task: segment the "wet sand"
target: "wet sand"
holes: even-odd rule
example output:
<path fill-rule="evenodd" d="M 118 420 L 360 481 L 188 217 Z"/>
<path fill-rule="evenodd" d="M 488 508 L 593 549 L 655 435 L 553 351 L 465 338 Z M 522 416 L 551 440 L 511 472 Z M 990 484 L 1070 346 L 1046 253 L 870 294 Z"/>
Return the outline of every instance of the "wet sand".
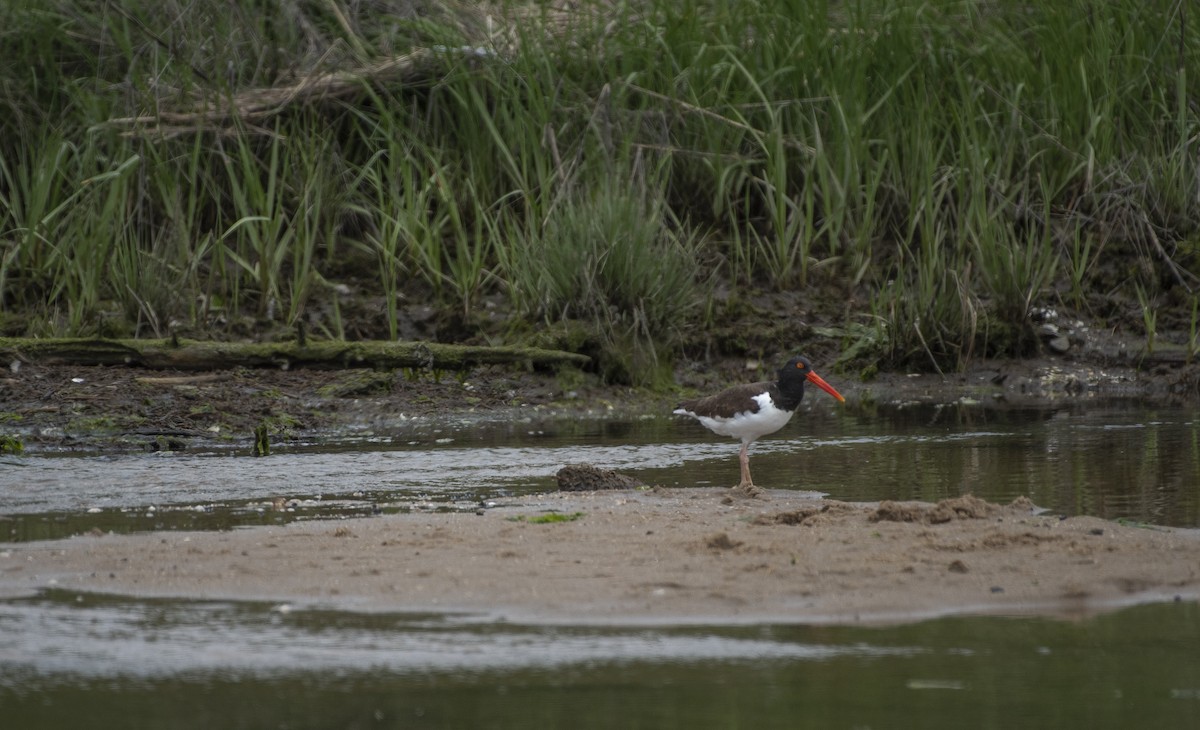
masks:
<path fill-rule="evenodd" d="M 570 624 L 890 623 L 961 613 L 1080 616 L 1141 602 L 1200 599 L 1200 531 L 1118 524 L 1094 518 L 1041 515 L 1024 499 L 1003 507 L 966 496 L 934 505 L 915 503 L 852 504 L 773 490 L 760 499 L 730 496 L 727 489 L 697 488 L 547 494 L 500 500 L 475 514 L 422 512 L 360 519 L 304 522 L 223 532 L 162 532 L 132 535 L 92 534 L 57 541 L 0 545 L 0 596 L 21 595 L 49 587 L 150 597 L 265 600 L 293 606 L 316 605 L 362 611 L 467 612 L 488 619 Z M 548 514 L 574 519 L 539 523 Z"/>

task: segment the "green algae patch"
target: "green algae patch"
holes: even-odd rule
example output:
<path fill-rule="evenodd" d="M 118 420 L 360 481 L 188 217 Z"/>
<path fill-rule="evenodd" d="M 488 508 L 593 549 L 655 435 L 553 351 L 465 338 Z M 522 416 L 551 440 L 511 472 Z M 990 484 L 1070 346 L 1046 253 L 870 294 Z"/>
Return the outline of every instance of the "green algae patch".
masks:
<path fill-rule="evenodd" d="M 584 512 L 574 512 L 569 514 L 563 513 L 550 513 L 529 517 L 523 515 L 507 518 L 511 521 L 533 524 L 554 524 L 559 523 L 572 522 L 580 519 L 584 516 Z"/>

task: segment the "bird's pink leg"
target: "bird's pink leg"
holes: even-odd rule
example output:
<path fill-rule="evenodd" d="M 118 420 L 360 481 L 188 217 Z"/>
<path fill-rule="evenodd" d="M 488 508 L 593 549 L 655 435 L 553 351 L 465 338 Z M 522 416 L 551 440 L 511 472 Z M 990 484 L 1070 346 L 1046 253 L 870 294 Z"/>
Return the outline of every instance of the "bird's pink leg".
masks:
<path fill-rule="evenodd" d="M 748 452 L 749 442 L 744 442 L 739 453 L 739 459 L 741 471 L 741 480 L 737 488 L 744 490 L 749 489 L 754 487 L 749 469 Z"/>

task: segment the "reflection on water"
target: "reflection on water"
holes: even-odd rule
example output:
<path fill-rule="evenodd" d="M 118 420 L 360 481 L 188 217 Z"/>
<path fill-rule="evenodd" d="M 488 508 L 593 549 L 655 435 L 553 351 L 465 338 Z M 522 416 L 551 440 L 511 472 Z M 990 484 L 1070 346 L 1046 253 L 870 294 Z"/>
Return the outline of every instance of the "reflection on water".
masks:
<path fill-rule="evenodd" d="M 628 421 L 555 421 L 538 423 L 415 426 L 408 432 L 332 442 L 281 445 L 271 457 L 257 459 L 228 452 L 102 456 L 31 455 L 5 458 L 0 480 L 0 539 L 25 540 L 59 537 L 89 530 L 215 529 L 326 516 L 356 516 L 415 509 L 474 509 L 482 499 L 554 489 L 553 475 L 562 465 L 584 461 L 634 475 L 651 484 L 682 486 L 732 484 L 737 478 L 736 441 L 715 437 L 691 420 L 657 418 Z M 1093 515 L 1167 525 L 1200 527 L 1200 410 L 1146 409 L 1120 404 L 1013 409 L 987 408 L 976 405 L 819 407 L 802 413 L 784 430 L 753 445 L 755 479 L 767 487 L 821 492 L 843 500 L 938 499 L 970 493 L 1001 503 L 1022 495 L 1057 513 Z"/>
<path fill-rule="evenodd" d="M 0 702 L 7 728 L 252 727 L 677 727 L 1197 727 L 1200 718 L 1200 606 L 1185 603 L 1144 606 L 1081 622 L 982 617 L 944 619 L 891 628 L 785 626 L 640 628 L 546 627 L 483 623 L 442 615 L 357 614 L 294 609 L 252 603 L 141 601 L 61 592 L 0 603 Z"/>
<path fill-rule="evenodd" d="M 1110 407 L 1002 410 L 955 406 L 902 409 L 821 420 L 817 454 L 773 452 L 756 460 L 756 475 L 773 467 L 799 489 L 805 484 L 846 500 L 910 499 L 933 500 L 969 493 L 1002 503 L 1022 495 L 1055 512 L 1068 515 L 1087 514 L 1110 519 L 1122 518 L 1158 524 L 1200 527 L 1200 411 L 1193 409 L 1140 410 L 1124 404 Z"/>
<path fill-rule="evenodd" d="M 70 674 L 76 677 L 123 676 L 140 678 L 234 669 L 242 674 L 268 676 L 288 674 L 300 666 L 307 672 L 336 673 L 362 668 L 406 674 L 554 668 L 575 665 L 638 660 L 687 663 L 748 660 L 822 660 L 841 655 L 874 656 L 921 651 L 911 647 L 812 644 L 778 640 L 759 631 L 711 631 L 550 627 L 484 622 L 477 617 L 434 614 L 365 614 L 302 609 L 251 602 L 140 600 L 53 590 L 41 597 L 0 602 L 0 619 L 7 628 L 10 641 L 0 649 L 0 666 L 31 676 Z"/>

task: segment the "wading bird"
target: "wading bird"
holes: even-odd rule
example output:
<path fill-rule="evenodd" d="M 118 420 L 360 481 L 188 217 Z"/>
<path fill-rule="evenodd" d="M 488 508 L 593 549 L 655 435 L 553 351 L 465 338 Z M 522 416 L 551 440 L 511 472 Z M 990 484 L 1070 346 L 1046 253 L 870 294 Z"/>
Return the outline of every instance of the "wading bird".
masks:
<path fill-rule="evenodd" d="M 750 474 L 748 452 L 750 444 L 760 437 L 778 430 L 788 423 L 803 398 L 805 381 L 811 382 L 841 402 L 845 400 L 841 394 L 812 370 L 811 362 L 806 357 L 798 356 L 791 359 L 778 373 L 777 380 L 738 385 L 709 396 L 682 402 L 672 413 L 693 417 L 714 433 L 741 439 L 742 445 L 739 455 L 742 479 L 735 489 L 754 493 L 756 489 Z"/>

